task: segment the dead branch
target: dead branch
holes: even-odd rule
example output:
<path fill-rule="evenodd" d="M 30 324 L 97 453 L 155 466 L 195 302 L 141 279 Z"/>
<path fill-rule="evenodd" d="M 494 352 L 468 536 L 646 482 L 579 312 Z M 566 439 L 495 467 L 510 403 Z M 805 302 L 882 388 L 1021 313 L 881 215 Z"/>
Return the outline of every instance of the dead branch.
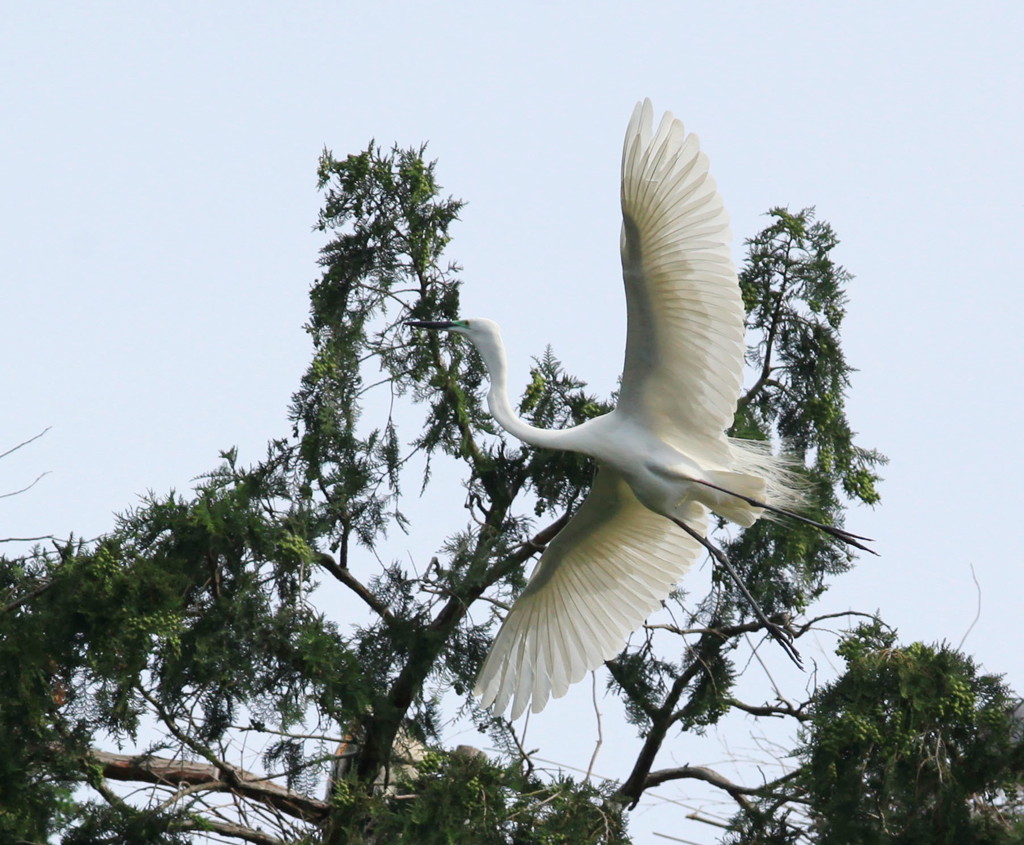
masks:
<path fill-rule="evenodd" d="M 815 617 L 800 625 L 796 630 L 794 636 L 799 637 L 806 633 L 819 623 L 825 620 L 846 617 L 862 617 L 879 623 L 888 629 L 892 630 L 891 626 L 886 623 L 875 614 L 867 613 L 858 611 L 848 610 L 823 614 Z"/>
<path fill-rule="evenodd" d="M 347 569 L 338 564 L 332 556 L 321 551 L 317 557 L 317 562 L 340 582 L 357 594 L 374 612 L 389 624 L 393 624 L 395 620 L 393 615 L 387 607 L 361 582 Z"/>
<path fill-rule="evenodd" d="M 781 718 L 787 716 L 792 717 L 802 722 L 810 720 L 811 716 L 804 712 L 804 704 L 794 708 L 789 702 L 781 702 L 775 705 L 750 705 L 733 698 L 729 700 L 730 706 L 755 716 L 777 717 Z"/>
<path fill-rule="evenodd" d="M 207 819 L 199 820 L 191 819 L 173 823 L 172 829 L 185 831 L 192 830 L 198 830 L 218 833 L 222 836 L 236 838 L 261 845 L 287 845 L 284 840 L 245 826 L 226 822 L 220 822 Z"/>
<path fill-rule="evenodd" d="M 728 779 L 708 767 L 687 765 L 675 768 L 652 771 L 645 777 L 644 789 L 654 788 L 668 781 L 684 779 L 694 779 L 704 781 L 725 791 L 744 808 L 750 807 L 746 796 L 759 796 L 765 794 L 765 787 L 756 788 L 743 786 Z"/>
<path fill-rule="evenodd" d="M 187 785 L 204 787 L 212 791 L 231 792 L 251 800 L 259 801 L 289 816 L 308 822 L 317 822 L 325 819 L 329 811 L 329 804 L 299 793 L 268 780 L 264 777 L 237 767 L 230 767 L 230 774 L 210 763 L 141 755 L 135 756 L 92 749 L 89 753 L 90 760 L 100 765 L 104 777 L 110 780 L 129 781 L 174 786 Z M 253 842 L 270 842 L 275 840 L 264 838 Z"/>
<path fill-rule="evenodd" d="M 39 474 L 31 483 L 24 487 L 17 490 L 1 494 L 0 493 L 0 498 L 6 498 L 21 494 L 29 490 L 33 487 L 44 477 L 50 473 L 50 471 L 46 471 Z"/>
<path fill-rule="evenodd" d="M 1 459 L 7 456 L 40 438 L 48 432 L 52 428 L 48 425 L 45 429 L 34 436 L 22 442 L 2 453 L 0 453 L 0 459 Z"/>
<path fill-rule="evenodd" d="M 644 625 L 645 630 L 664 630 L 681 636 L 690 635 L 712 635 L 726 640 L 743 633 L 751 633 L 767 629 L 765 623 L 757 620 L 752 620 L 746 623 L 731 625 L 725 625 L 715 628 L 702 627 L 680 628 L 679 626 L 661 623 Z M 771 623 L 787 627 L 791 621 L 789 617 L 781 614 L 777 614 L 768 618 Z"/>
<path fill-rule="evenodd" d="M 0 538 L 0 543 L 19 542 L 33 542 L 45 540 L 51 540 L 55 539 L 55 535 L 39 535 L 41 536 L 25 537 L 10 537 Z"/>

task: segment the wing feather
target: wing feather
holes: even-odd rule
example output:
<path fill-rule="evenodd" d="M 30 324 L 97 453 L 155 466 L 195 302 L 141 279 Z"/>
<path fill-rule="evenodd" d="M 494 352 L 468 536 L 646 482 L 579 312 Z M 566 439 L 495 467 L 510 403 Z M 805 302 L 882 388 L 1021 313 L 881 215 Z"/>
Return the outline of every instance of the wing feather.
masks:
<path fill-rule="evenodd" d="M 622 258 L 628 317 L 626 353 L 618 410 L 637 419 L 675 446 L 698 442 L 714 458 L 728 460 L 728 446 L 723 432 L 731 425 L 743 378 L 743 307 L 735 271 L 730 257 L 728 218 L 696 136 L 686 134 L 682 123 L 667 112 L 652 133 L 653 110 L 649 100 L 637 106 L 627 130 L 622 163 Z"/>
<path fill-rule="evenodd" d="M 484 707 L 492 704 L 500 714 L 512 703 L 512 719 L 518 718 L 529 703 L 538 713 L 551 696 L 560 697 L 587 672 L 619 653 L 626 639 L 663 600 L 701 552 L 701 546 L 673 523 L 642 506 L 619 474 L 602 467 L 584 504 L 546 549 L 528 585 L 507 616 L 480 673 L 476 689 Z M 701 533 L 705 530 L 706 510 L 693 502 L 688 513 L 689 524 Z"/>

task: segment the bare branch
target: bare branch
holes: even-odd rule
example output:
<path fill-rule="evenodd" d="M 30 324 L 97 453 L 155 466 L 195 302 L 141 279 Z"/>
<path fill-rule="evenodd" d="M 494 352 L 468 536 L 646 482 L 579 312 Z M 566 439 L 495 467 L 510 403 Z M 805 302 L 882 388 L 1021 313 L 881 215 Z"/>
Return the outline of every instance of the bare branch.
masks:
<path fill-rule="evenodd" d="M 55 535 L 40 535 L 42 536 L 26 537 L 14 537 L 0 538 L 0 543 L 17 542 L 31 542 L 45 540 L 51 540 L 55 539 Z"/>
<path fill-rule="evenodd" d="M 185 785 L 204 787 L 211 791 L 231 792 L 252 800 L 260 801 L 289 816 L 313 823 L 327 817 L 329 804 L 272 782 L 261 776 L 233 766 L 141 755 L 137 756 L 118 754 L 94 749 L 89 752 L 90 760 L 101 765 L 103 777 L 111 780 L 139 782 L 172 786 Z"/>
<path fill-rule="evenodd" d="M 702 635 L 711 635 L 726 640 L 743 633 L 751 633 L 767 629 L 762 621 L 752 620 L 745 623 L 733 625 L 726 625 L 716 628 L 701 627 L 683 628 L 673 625 L 660 623 L 656 624 L 645 624 L 644 628 L 648 630 L 665 630 L 681 636 L 697 634 Z M 770 623 L 787 626 L 790 621 L 788 617 L 777 614 L 769 618 Z"/>
<path fill-rule="evenodd" d="M 346 568 L 339 565 L 331 555 L 319 551 L 317 558 L 317 562 L 340 582 L 357 594 L 376 614 L 391 625 L 395 622 L 393 614 L 375 595 Z"/>
<path fill-rule="evenodd" d="M 787 716 L 795 718 L 801 721 L 807 721 L 812 717 L 804 712 L 805 703 L 795 708 L 789 701 L 782 701 L 775 705 L 750 705 L 730 697 L 729 702 L 730 706 L 755 716 L 762 716 L 782 718 Z"/>
<path fill-rule="evenodd" d="M 793 636 L 799 637 L 806 633 L 820 622 L 830 619 L 849 617 L 862 617 L 876 622 L 891 630 L 891 626 L 886 623 L 875 614 L 868 613 L 857 611 L 848 610 L 819 615 L 798 626 Z"/>
<path fill-rule="evenodd" d="M 635 807 L 644 791 L 654 761 L 667 735 L 668 729 L 681 717 L 675 710 L 685 688 L 712 656 L 722 646 L 716 641 L 703 639 L 694 652 L 694 656 L 690 664 L 674 681 L 661 706 L 657 708 L 642 705 L 651 722 L 646 738 L 628 778 L 620 787 L 617 794 L 630 800 L 630 808 Z M 606 665 L 617 681 L 621 675 L 614 661 L 607 661 Z"/>
<path fill-rule="evenodd" d="M 759 794 L 759 790 L 734 783 L 708 767 L 688 766 L 659 770 L 649 773 L 645 781 L 644 788 L 652 788 L 672 780 L 687 779 L 695 779 L 703 781 L 726 791 L 744 808 L 750 807 L 746 796 Z"/>
<path fill-rule="evenodd" d="M 603 743 L 602 718 L 597 699 L 596 672 L 591 671 L 592 685 L 592 700 L 596 719 L 597 733 L 597 738 L 594 749 L 586 773 L 586 780 L 589 781 L 600 749 Z"/>
<path fill-rule="evenodd" d="M 41 473 L 29 484 L 21 489 L 2 494 L 0 494 L 0 499 L 14 496 L 27 491 L 33 487 L 44 477 L 50 473 L 50 471 Z"/>
<path fill-rule="evenodd" d="M 722 775 L 707 767 L 686 765 L 681 767 L 653 771 L 648 774 L 644 783 L 644 789 L 653 788 L 671 780 L 694 779 L 708 783 L 725 791 L 744 808 L 750 807 L 746 796 L 759 796 L 765 794 L 766 787 L 746 787 L 729 780 Z"/>
<path fill-rule="evenodd" d="M 31 443 L 45 435 L 53 426 L 47 426 L 45 429 L 34 436 L 22 442 L 2 453 L 0 453 L 0 459 L 5 457 Z"/>
<path fill-rule="evenodd" d="M 957 647 L 958 650 L 962 649 L 964 643 L 971 632 L 979 620 L 981 615 L 981 589 L 974 569 L 973 562 L 970 565 L 971 576 L 975 586 L 977 598 L 976 614 L 970 625 L 965 632 L 960 642 Z"/>
<path fill-rule="evenodd" d="M 196 830 L 215 832 L 223 836 L 235 838 L 261 845 L 286 845 L 286 841 L 251 828 L 226 822 L 214 821 L 210 819 L 190 819 L 176 822 L 172 825 L 172 829 L 185 831 Z"/>

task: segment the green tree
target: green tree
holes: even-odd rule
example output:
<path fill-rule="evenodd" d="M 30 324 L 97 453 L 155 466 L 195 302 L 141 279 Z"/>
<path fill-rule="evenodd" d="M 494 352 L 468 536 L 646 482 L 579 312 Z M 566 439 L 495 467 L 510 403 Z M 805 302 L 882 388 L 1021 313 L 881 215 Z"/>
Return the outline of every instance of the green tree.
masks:
<path fill-rule="evenodd" d="M 847 664 L 843 675 L 820 688 L 799 710 L 802 743 L 797 750 L 800 765 L 791 775 L 750 796 L 734 821 L 736 845 L 781 845 L 805 841 L 808 834 L 821 845 L 959 845 L 1008 845 L 1024 842 L 1024 817 L 1021 792 L 1024 757 L 1018 701 L 998 677 L 980 673 L 971 659 L 945 645 L 927 646 L 918 642 L 899 648 L 894 633 L 877 621 L 862 625 L 842 638 L 836 652 Z"/>
<path fill-rule="evenodd" d="M 265 458 L 247 467 L 231 449 L 191 494 L 154 495 L 120 517 L 111 533 L 90 544 L 72 539 L 1 561 L 0 641 L 0 841 L 189 842 L 198 834 L 225 842 L 626 842 L 626 808 L 659 783 L 690 778 L 722 787 L 740 804 L 734 831 L 782 825 L 821 777 L 829 719 L 817 733 L 810 715 L 838 700 L 829 686 L 806 709 L 738 701 L 733 690 L 748 637 L 766 631 L 727 579 L 694 603 L 681 590 L 670 601 L 673 623 L 651 624 L 607 667 L 641 739 L 635 765 L 615 784 L 540 777 L 509 723 L 477 708 L 469 692 L 502 611 L 524 585 L 524 568 L 562 527 L 589 487 L 593 468 L 580 456 L 524 448 L 495 428 L 482 403 L 485 374 L 474 351 L 451 336 L 410 337 L 405 319 L 453 319 L 459 312 L 458 268 L 443 257 L 462 203 L 443 196 L 422 149 L 385 151 L 373 144 L 358 155 L 320 160 L 322 274 L 310 291 L 311 361 L 291 402 L 291 434 L 270 442 Z M 876 503 L 878 453 L 856 446 L 843 406 L 849 375 L 839 338 L 848 275 L 829 258 L 836 236 L 811 213 L 775 209 L 767 229 L 751 241 L 741 283 L 749 314 L 750 364 L 759 375 L 739 405 L 734 434 L 786 445 L 807 477 L 813 517 L 840 524 L 846 500 Z M 848 552 L 809 527 L 763 521 L 722 546 L 768 614 L 798 640 L 818 621 L 803 616 L 832 576 L 853 564 Z M 756 715 L 788 715 L 805 724 L 803 768 L 774 785 L 745 787 L 699 767 L 654 768 L 664 747 L 680 731 L 701 730 L 735 708 Z M 410 479 L 414 496 L 431 486 L 438 461 L 461 469 L 467 514 L 427 565 L 381 560 L 390 533 L 412 528 L 402 509 Z M 612 407 L 589 394 L 549 350 L 537 359 L 519 408 L 529 421 L 543 427 L 573 426 Z M 444 690 L 454 690 L 460 709 L 500 751 L 492 758 L 443 746 Z M 1005 723 L 989 718 L 992 709 L 963 705 L 950 711 L 964 731 L 988 729 L 1011 761 Z M 929 780 L 937 807 L 960 811 L 975 782 L 947 795 L 948 778 Z M 345 592 L 363 615 L 331 618 L 324 609 L 327 591 Z M 833 806 L 818 798 L 822 810 L 799 817 L 810 831 Z M 864 667 L 854 661 L 836 687 Z"/>

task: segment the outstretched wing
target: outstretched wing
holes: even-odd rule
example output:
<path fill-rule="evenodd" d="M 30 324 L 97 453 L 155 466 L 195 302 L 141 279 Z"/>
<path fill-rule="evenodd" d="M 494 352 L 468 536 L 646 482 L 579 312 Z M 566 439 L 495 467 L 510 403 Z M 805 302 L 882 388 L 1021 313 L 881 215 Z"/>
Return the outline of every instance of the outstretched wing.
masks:
<path fill-rule="evenodd" d="M 682 123 L 667 112 L 652 136 L 653 105 L 647 100 L 637 105 L 627 130 L 623 151 L 621 200 L 623 217 L 621 253 L 628 312 L 627 344 L 618 411 L 635 419 L 680 449 L 699 442 L 708 457 L 724 459 L 729 452 L 722 432 L 731 426 L 741 386 L 744 354 L 744 312 L 735 269 L 730 258 L 728 218 L 696 136 L 686 134 Z"/>
<path fill-rule="evenodd" d="M 506 617 L 478 678 L 475 691 L 484 707 L 494 703 L 497 714 L 503 712 L 513 698 L 512 719 L 518 718 L 531 700 L 533 713 L 541 711 L 550 696 L 560 697 L 589 671 L 620 652 L 629 633 L 638 628 L 659 605 L 697 557 L 702 547 L 672 522 L 642 506 L 619 474 L 605 467 L 599 470 L 589 495 L 572 519 L 546 548 L 528 584 Z M 694 501 L 682 518 L 702 535 L 705 530 L 706 510 Z"/>

